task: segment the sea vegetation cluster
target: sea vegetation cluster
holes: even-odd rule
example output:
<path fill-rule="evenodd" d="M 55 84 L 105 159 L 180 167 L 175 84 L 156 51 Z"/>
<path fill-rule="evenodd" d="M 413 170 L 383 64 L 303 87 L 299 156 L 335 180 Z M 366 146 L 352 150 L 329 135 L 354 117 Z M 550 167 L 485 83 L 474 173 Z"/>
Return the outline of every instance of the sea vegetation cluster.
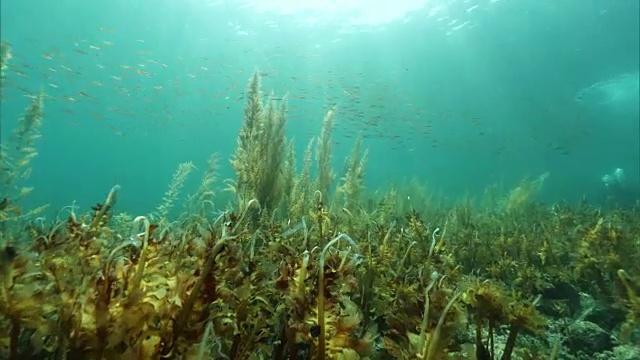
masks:
<path fill-rule="evenodd" d="M 218 156 L 211 157 L 197 192 L 180 197 L 186 180 L 196 168 L 189 162 L 179 166 L 160 205 L 148 214 L 132 216 L 117 209 L 118 186 L 113 187 L 102 201 L 83 214 L 74 206 L 62 209 L 60 218 L 50 223 L 39 217 L 43 207 L 26 212 L 18 204 L 32 190 L 26 186 L 36 152 L 45 94 L 34 96 L 0 156 L 3 198 L 0 203 L 0 358 L 7 359 L 421 359 L 611 359 L 638 348 L 640 316 L 640 207 L 604 209 L 588 204 L 544 204 L 534 200 L 547 175 L 525 181 L 505 195 L 491 190 L 479 199 L 465 198 L 450 205 L 438 200 L 426 187 L 415 182 L 378 191 L 366 191 L 363 182 L 369 154 L 358 139 L 340 174 L 332 169 L 332 133 L 336 110 L 327 111 L 318 137 L 310 140 L 298 168 L 292 140 L 286 139 L 287 99 L 263 95 L 258 71 L 249 80 L 244 118 L 231 162 L 236 178 L 222 182 L 217 180 Z M 234 199 L 224 207 L 218 204 L 220 182 Z M 2 42 L 2 72 L 9 71 L 10 47 Z M 175 206 L 184 202 L 184 212 Z"/>

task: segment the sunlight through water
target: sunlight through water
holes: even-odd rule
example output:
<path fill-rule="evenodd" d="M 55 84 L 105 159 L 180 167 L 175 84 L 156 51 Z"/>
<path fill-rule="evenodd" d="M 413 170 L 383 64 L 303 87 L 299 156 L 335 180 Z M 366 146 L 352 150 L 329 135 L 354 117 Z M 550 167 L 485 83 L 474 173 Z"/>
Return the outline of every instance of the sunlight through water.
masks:
<path fill-rule="evenodd" d="M 284 15 L 294 15 L 303 17 L 307 23 L 324 23 L 336 21 L 345 21 L 353 25 L 373 26 L 382 25 L 405 19 L 413 12 L 421 10 L 428 6 L 434 5 L 437 1 L 429 0 L 377 0 L 373 2 L 368 0 L 256 0 L 247 1 L 247 6 L 261 12 L 269 12 Z"/>

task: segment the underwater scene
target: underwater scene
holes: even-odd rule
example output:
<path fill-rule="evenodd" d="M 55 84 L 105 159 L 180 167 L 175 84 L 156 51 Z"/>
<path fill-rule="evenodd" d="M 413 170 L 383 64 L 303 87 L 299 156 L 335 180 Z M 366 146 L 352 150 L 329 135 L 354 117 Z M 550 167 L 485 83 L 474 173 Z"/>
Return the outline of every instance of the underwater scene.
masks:
<path fill-rule="evenodd" d="M 1 67 L 0 188 L 0 359 L 103 359 L 366 360 L 417 359 L 429 360 L 640 359 L 640 2 L 634 0 L 68 0 L 3 0 L 0 4 Z"/>

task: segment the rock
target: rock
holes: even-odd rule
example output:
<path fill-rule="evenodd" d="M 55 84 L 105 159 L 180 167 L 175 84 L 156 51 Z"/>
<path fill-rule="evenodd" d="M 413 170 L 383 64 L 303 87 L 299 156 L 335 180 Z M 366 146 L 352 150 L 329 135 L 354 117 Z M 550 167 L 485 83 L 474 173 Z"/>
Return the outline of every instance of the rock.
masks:
<path fill-rule="evenodd" d="M 615 307 L 613 304 L 609 303 L 598 302 L 596 306 L 588 313 L 584 320 L 595 323 L 604 329 L 610 331 L 618 327 L 621 323 L 625 321 L 627 312 L 623 309 L 619 307 Z"/>
<path fill-rule="evenodd" d="M 635 360 L 640 359 L 640 346 L 624 345 L 620 345 L 615 347 L 610 351 L 603 352 L 595 356 L 593 360 Z"/>
<path fill-rule="evenodd" d="M 547 315 L 556 316 L 562 315 L 555 310 L 552 305 L 552 301 L 561 301 L 566 305 L 570 315 L 578 313 L 581 309 L 581 303 L 580 294 L 576 288 L 568 282 L 556 282 L 550 288 L 546 289 L 542 292 L 543 299 L 540 310 Z"/>
<path fill-rule="evenodd" d="M 592 355 L 612 349 L 614 345 L 613 339 L 611 338 L 610 334 L 594 323 L 587 321 L 578 321 L 569 327 L 567 337 L 564 342 L 564 345 L 568 347 L 573 353 L 581 352 L 588 355 Z"/>
<path fill-rule="evenodd" d="M 640 359 L 640 346 L 625 345 L 621 345 L 615 347 L 612 351 L 616 360 L 635 360 Z"/>

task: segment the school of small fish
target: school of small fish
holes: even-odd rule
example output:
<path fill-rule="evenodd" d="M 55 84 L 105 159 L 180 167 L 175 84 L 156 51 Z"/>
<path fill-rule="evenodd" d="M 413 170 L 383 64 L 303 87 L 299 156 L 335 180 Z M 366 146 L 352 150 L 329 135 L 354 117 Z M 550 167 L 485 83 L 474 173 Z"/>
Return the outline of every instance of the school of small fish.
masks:
<path fill-rule="evenodd" d="M 375 59 L 363 59 L 354 64 L 328 65 L 327 55 L 311 55 L 303 50 L 292 54 L 291 48 L 308 49 L 314 45 L 298 43 L 257 48 L 248 45 L 230 52 L 219 50 L 210 56 L 169 55 L 155 52 L 158 47 L 145 39 L 130 39 L 123 43 L 113 39 L 118 30 L 99 26 L 90 36 L 69 42 L 66 46 L 48 47 L 44 44 L 27 44 L 31 47 L 45 47 L 37 59 L 17 52 L 5 87 L 16 89 L 21 96 L 33 96 L 38 89 L 25 87 L 20 78 L 29 78 L 45 87 L 49 105 L 45 111 L 54 118 L 63 118 L 66 124 L 78 126 L 89 118 L 104 123 L 117 136 L 137 136 L 133 128 L 144 119 L 144 127 L 182 126 L 188 128 L 232 118 L 240 122 L 246 83 L 255 66 L 260 69 L 266 93 L 273 87 L 278 94 L 287 93 L 290 125 L 304 136 L 317 136 L 324 109 L 335 106 L 338 112 L 335 141 L 350 144 L 355 137 L 385 141 L 387 149 L 411 152 L 417 147 L 457 149 L 472 151 L 492 130 L 490 122 L 470 109 L 461 108 L 453 112 L 441 110 L 434 103 L 437 99 L 425 99 L 406 88 L 397 78 L 420 69 L 395 68 L 383 77 L 373 72 Z M 490 141 L 496 154 L 518 147 L 517 140 L 502 139 Z M 468 24 L 442 17 L 437 21 L 448 22 L 449 31 L 457 31 Z M 568 148 L 555 142 L 549 142 L 554 151 L 569 154 Z M 242 66 L 238 58 L 254 58 L 252 65 Z M 342 38 L 335 38 L 328 43 L 335 46 L 345 46 Z M 250 32 L 238 28 L 236 36 L 249 37 Z M 287 64 L 307 64 L 296 71 L 295 66 L 281 66 L 283 61 Z M 469 139 L 469 129 L 473 129 L 479 140 Z M 435 8 L 429 16 L 440 16 Z M 5 91 L 2 97 L 11 97 L 10 92 Z M 465 128 L 462 136 L 455 130 Z M 466 11 L 473 12 L 477 8 L 473 6 Z M 211 41 L 202 37 L 201 42 Z"/>

